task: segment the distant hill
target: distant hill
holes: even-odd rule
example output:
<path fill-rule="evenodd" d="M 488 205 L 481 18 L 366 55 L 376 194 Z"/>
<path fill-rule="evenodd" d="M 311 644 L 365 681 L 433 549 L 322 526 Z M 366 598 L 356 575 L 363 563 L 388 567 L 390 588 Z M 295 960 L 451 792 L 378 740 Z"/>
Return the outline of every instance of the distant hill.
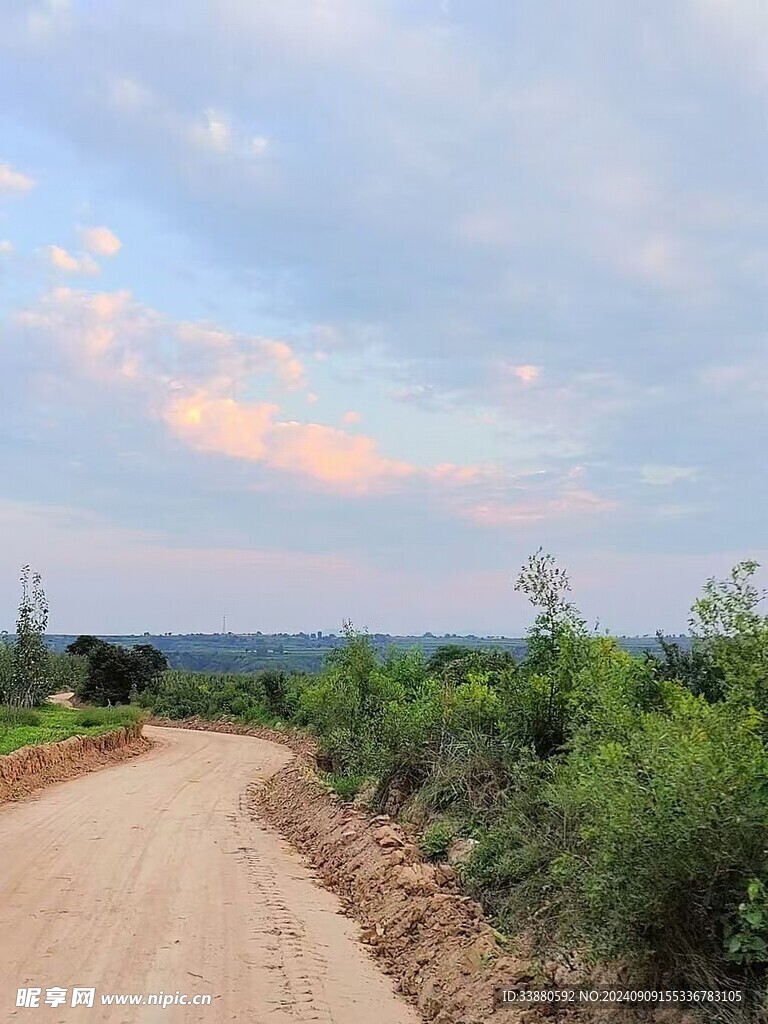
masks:
<path fill-rule="evenodd" d="M 147 633 L 140 635 L 105 636 L 101 639 L 127 646 L 148 642 L 165 653 L 172 667 L 207 672 L 246 673 L 268 668 L 312 672 L 319 671 L 329 651 L 343 644 L 344 638 L 337 634 L 261 634 L 188 634 L 154 635 Z M 370 635 L 377 650 L 383 654 L 390 648 L 420 648 L 428 656 L 441 646 L 447 644 L 461 645 L 470 648 L 510 650 L 518 658 L 524 657 L 526 646 L 525 638 L 493 637 L 480 637 L 472 635 L 445 635 L 397 636 L 375 633 Z M 617 637 L 619 647 L 633 654 L 659 651 L 659 646 L 655 637 Z M 54 650 L 62 651 L 76 637 L 69 635 L 51 635 L 47 639 Z M 689 647 L 689 637 L 673 635 L 670 640 L 685 648 Z"/>

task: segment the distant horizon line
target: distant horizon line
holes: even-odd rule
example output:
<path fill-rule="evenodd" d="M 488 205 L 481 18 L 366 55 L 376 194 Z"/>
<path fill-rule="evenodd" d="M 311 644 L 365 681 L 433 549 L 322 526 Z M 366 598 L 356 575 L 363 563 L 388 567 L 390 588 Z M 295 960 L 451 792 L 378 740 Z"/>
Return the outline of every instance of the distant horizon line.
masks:
<path fill-rule="evenodd" d="M 312 632 L 303 631 L 291 632 L 282 631 L 274 632 L 254 631 L 250 632 L 222 631 L 206 632 L 202 631 L 182 632 L 105 632 L 93 633 L 71 632 L 49 632 L 44 635 L 51 638 L 64 638 L 91 635 L 100 638 L 129 638 L 202 637 L 299 637 L 310 639 L 341 638 L 344 633 L 320 630 Z M 421 633 L 393 633 L 377 631 L 361 630 L 370 637 L 382 637 L 400 639 L 430 639 L 441 640 L 462 639 L 522 641 L 527 639 L 526 635 L 459 633 L 435 633 L 428 631 Z M 655 639 L 659 633 L 621 633 L 607 632 L 591 634 L 598 636 L 608 636 L 619 639 Z M 688 633 L 662 633 L 664 639 L 689 638 Z M 8 636 L 15 636 L 15 632 L 3 631 Z"/>

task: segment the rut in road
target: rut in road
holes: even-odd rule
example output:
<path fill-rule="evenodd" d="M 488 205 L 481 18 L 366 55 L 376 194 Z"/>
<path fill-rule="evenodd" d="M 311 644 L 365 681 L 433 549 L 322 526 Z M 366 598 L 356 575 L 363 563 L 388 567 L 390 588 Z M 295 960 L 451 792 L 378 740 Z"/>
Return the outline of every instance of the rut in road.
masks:
<path fill-rule="evenodd" d="M 44 790 L 36 799 L 0 809 L 0 1020 L 131 1024 L 152 1022 L 282 1024 L 315 1021 L 328 1024 L 415 1024 L 420 1017 L 392 991 L 390 983 L 367 957 L 334 896 L 318 886 L 298 854 L 271 831 L 251 819 L 243 797 L 249 783 L 278 771 L 292 756 L 285 748 L 250 737 L 180 730 L 146 728 L 156 747 L 142 757 Z M 18 987 L 50 988 L 96 987 L 96 1006 L 15 1008 Z M 135 1007 L 99 1006 L 101 993 L 160 993 L 212 994 L 212 1006 Z"/>

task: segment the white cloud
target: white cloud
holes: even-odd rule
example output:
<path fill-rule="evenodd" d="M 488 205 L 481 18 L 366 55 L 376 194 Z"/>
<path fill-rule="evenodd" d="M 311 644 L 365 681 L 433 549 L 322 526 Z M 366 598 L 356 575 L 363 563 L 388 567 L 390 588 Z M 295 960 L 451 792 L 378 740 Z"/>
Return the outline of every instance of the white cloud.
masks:
<path fill-rule="evenodd" d="M 644 483 L 651 486 L 668 486 L 681 481 L 690 482 L 696 481 L 701 474 L 696 467 L 683 467 L 671 465 L 656 465 L 650 464 L 641 467 L 641 478 Z"/>
<path fill-rule="evenodd" d="M 0 240 L 0 254 L 8 255 L 14 252 L 14 246 L 12 242 L 8 240 Z"/>
<path fill-rule="evenodd" d="M 269 141 L 265 136 L 259 135 L 248 137 L 247 133 L 237 127 L 228 115 L 211 109 L 204 110 L 199 119 L 181 131 L 194 148 L 224 156 L 238 156 L 243 158 L 264 156 L 269 147 Z M 176 120 L 175 115 L 170 116 Z"/>
<path fill-rule="evenodd" d="M 22 194 L 29 191 L 34 187 L 35 183 L 34 179 L 28 175 L 15 169 L 8 163 L 0 163 L 0 196 Z"/>
<path fill-rule="evenodd" d="M 192 125 L 189 130 L 189 136 L 192 142 L 200 148 L 223 154 L 229 152 L 233 145 L 233 135 L 231 126 L 228 119 L 223 115 L 219 114 L 212 110 L 205 110 L 198 124 Z"/>

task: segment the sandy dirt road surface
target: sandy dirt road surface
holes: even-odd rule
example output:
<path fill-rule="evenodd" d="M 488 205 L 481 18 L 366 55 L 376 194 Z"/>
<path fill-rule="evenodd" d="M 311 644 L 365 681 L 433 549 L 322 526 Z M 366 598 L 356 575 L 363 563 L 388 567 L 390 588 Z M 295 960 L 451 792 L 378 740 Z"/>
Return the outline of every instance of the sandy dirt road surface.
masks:
<path fill-rule="evenodd" d="M 355 939 L 355 927 L 339 913 L 337 898 L 318 886 L 299 856 L 273 832 L 250 819 L 245 796 L 248 784 L 279 769 L 291 755 L 285 748 L 249 737 L 147 727 L 146 733 L 157 745 L 146 755 L 44 790 L 33 800 L 0 808 L 0 1021 L 141 1024 L 152 1022 L 282 1024 L 416 1024 L 418 1017 L 395 993 Z M 102 1005 L 102 995 L 160 993 L 213 996 L 211 1005 Z M 46 990 L 57 986 L 67 989 L 70 1004 L 73 986 L 96 989 L 94 1006 L 45 1006 Z M 41 987 L 40 1008 L 16 1006 L 17 988 Z"/>

